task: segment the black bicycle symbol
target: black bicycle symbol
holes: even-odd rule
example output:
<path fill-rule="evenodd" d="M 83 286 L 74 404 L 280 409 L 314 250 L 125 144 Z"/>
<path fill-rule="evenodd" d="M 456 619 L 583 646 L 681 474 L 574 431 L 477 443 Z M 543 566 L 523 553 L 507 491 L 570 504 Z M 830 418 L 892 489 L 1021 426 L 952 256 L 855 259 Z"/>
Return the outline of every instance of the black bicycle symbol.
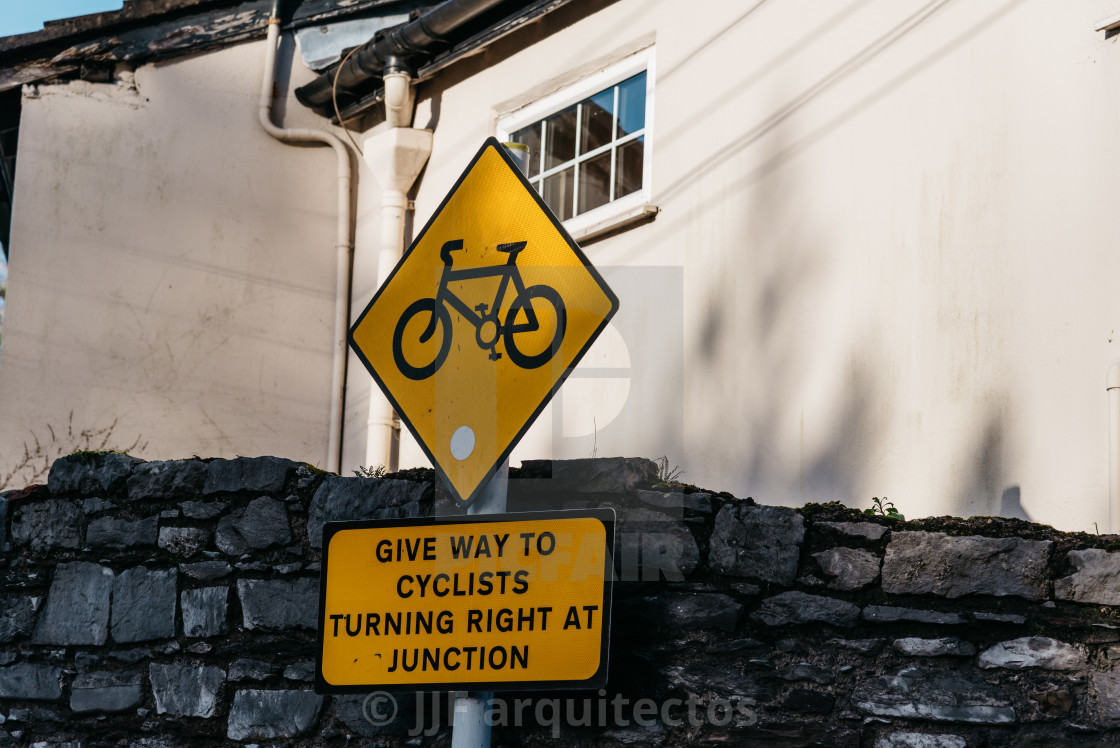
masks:
<path fill-rule="evenodd" d="M 476 330 L 476 342 L 481 349 L 489 351 L 489 359 L 497 360 L 503 355 L 494 350 L 500 337 L 511 361 L 521 368 L 530 369 L 540 367 L 551 359 L 558 350 L 566 329 L 566 310 L 560 294 L 550 286 L 539 284 L 526 288 L 516 263 L 517 254 L 527 246 L 525 241 L 498 245 L 495 250 L 509 254 L 505 265 L 453 270 L 451 253 L 463 249 L 463 240 L 445 242 L 440 253 L 444 266 L 435 298 L 422 298 L 408 305 L 396 326 L 393 338 L 393 355 L 399 370 L 411 380 L 421 380 L 432 376 L 442 365 L 450 350 L 452 325 L 448 306 L 454 307 Z M 427 343 L 440 328 L 441 337 L 438 350 L 432 362 L 416 365 L 406 360 L 403 348 L 405 332 L 413 318 L 424 314 L 428 315 L 426 325 L 418 340 L 422 344 Z M 493 304 L 480 303 L 473 310 L 447 287 L 450 282 L 499 276 L 500 280 Z M 545 309 L 540 302 L 550 305 L 554 310 L 555 324 L 551 343 L 539 353 L 526 354 L 523 350 L 541 327 L 537 312 Z M 499 320 L 499 308 L 511 281 L 516 295 L 503 320 Z M 539 301 L 535 310 L 534 299 Z"/>

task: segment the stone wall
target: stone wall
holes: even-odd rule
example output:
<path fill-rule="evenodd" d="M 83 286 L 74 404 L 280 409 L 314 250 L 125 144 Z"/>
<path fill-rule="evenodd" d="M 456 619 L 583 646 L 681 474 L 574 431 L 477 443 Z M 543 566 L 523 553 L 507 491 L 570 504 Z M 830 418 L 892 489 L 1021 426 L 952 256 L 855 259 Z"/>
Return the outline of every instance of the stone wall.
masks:
<path fill-rule="evenodd" d="M 847 746 L 957 748 L 964 746 L 1108 746 L 1120 744 L 1120 667 L 1120 546 L 1113 537 L 1067 534 L 1016 520 L 937 518 L 905 522 L 863 515 L 834 503 L 788 509 L 658 481 L 656 466 L 646 459 L 608 459 L 527 462 L 511 474 L 509 511 L 611 505 L 618 511 L 610 680 L 604 692 L 498 694 L 507 700 L 533 699 L 520 727 L 499 716 L 494 745 L 626 745 Z M 167 746 L 280 742 L 299 745 L 338 745 L 359 740 L 381 745 L 444 745 L 450 741 L 447 694 L 398 695 L 399 715 L 377 726 L 364 696 L 317 696 L 313 684 L 321 526 L 330 520 L 459 513 L 425 470 L 383 478 L 340 478 L 276 457 L 145 462 L 119 454 L 77 454 L 55 462 L 47 484 L 0 496 L 0 745 Z M 559 720 L 541 704 L 576 709 L 576 719 Z"/>

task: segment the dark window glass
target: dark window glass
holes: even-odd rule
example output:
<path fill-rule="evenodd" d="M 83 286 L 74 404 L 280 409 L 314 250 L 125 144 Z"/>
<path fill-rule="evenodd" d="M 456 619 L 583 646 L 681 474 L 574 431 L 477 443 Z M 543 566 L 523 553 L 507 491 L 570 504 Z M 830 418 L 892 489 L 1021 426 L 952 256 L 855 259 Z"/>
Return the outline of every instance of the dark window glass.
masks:
<path fill-rule="evenodd" d="M 578 213 L 584 213 L 609 202 L 610 171 L 611 155 L 609 150 L 604 153 L 582 162 L 580 166 L 579 193 L 579 208 Z"/>
<path fill-rule="evenodd" d="M 596 95 L 582 103 L 581 141 L 580 154 L 586 153 L 606 144 L 612 140 L 614 100 L 614 89 L 611 88 Z"/>
<path fill-rule="evenodd" d="M 573 106 L 545 120 L 546 137 L 545 169 L 552 168 L 575 158 L 576 108 Z"/>
<path fill-rule="evenodd" d="M 574 166 L 547 177 L 543 181 L 542 195 L 545 202 L 562 222 L 572 217 L 574 178 Z"/>
<path fill-rule="evenodd" d="M 643 186 L 644 158 L 644 138 L 647 77 L 643 71 L 580 102 L 512 134 L 510 139 L 527 145 L 530 150 L 529 176 L 547 204 L 561 221 L 595 210 L 615 200 L 640 191 Z M 550 171 L 556 172 L 542 179 Z"/>
<path fill-rule="evenodd" d="M 621 137 L 639 130 L 645 126 L 646 90 L 646 73 L 641 73 L 619 84 L 619 131 L 616 137 Z"/>
<path fill-rule="evenodd" d="M 644 159 L 644 137 L 639 137 L 623 145 L 618 147 L 615 180 L 615 200 L 636 191 L 642 187 Z"/>
<path fill-rule="evenodd" d="M 5 258 L 9 254 L 8 249 L 18 142 L 21 105 L 21 92 L 18 86 L 0 94 L 0 246 Z"/>
<path fill-rule="evenodd" d="M 541 129 L 541 123 L 537 123 L 532 126 L 516 132 L 511 135 L 511 140 L 514 142 L 523 143 L 529 147 L 529 161 L 528 176 L 531 178 L 539 174 L 540 169 L 539 166 L 541 150 L 541 139 L 540 135 Z"/>

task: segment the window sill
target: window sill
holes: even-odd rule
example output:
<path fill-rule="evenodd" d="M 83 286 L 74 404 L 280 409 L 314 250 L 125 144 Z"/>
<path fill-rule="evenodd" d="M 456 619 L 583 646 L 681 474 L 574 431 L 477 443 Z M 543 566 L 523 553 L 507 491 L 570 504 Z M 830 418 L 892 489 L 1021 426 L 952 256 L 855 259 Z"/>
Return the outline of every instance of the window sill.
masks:
<path fill-rule="evenodd" d="M 1120 29 L 1120 14 L 1116 14 L 1099 21 L 1095 24 L 1095 31 L 1099 32 L 1103 31 L 1107 33 L 1110 32 L 1116 32 L 1119 27 Z"/>
<path fill-rule="evenodd" d="M 570 235 L 579 243 L 596 238 L 652 217 L 660 211 L 658 206 L 643 202 L 629 206 L 618 206 L 619 209 L 610 210 L 613 206 L 609 205 L 586 214 L 566 221 L 563 225 Z"/>

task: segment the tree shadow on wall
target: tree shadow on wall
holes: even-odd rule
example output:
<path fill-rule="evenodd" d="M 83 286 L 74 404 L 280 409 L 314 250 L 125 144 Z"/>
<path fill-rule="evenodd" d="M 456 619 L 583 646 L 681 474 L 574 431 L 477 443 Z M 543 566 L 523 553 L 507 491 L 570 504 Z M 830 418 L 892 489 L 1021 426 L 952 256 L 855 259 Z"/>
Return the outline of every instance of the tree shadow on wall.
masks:
<path fill-rule="evenodd" d="M 886 377 L 870 362 L 890 359 L 878 345 L 877 319 L 851 318 L 856 327 L 837 352 L 819 354 L 834 341 L 821 338 L 826 317 L 849 314 L 848 309 L 821 310 L 821 292 L 836 270 L 827 227 L 813 222 L 798 164 L 805 151 L 899 87 L 1005 17 L 1016 3 L 1005 3 L 909 67 L 880 76 L 885 82 L 812 129 L 795 116 L 812 102 L 914 32 L 947 4 L 934 0 L 792 98 L 775 101 L 770 113 L 667 186 L 658 197 L 688 200 L 684 217 L 661 221 L 664 230 L 680 232 L 684 244 L 708 266 L 702 286 L 691 283 L 688 293 L 697 315 L 687 323 L 692 333 L 687 352 L 694 374 L 689 377 L 686 412 L 706 414 L 699 420 L 712 425 L 735 419 L 746 436 L 740 444 L 687 444 L 691 459 L 705 467 L 686 466 L 694 477 L 712 471 L 766 503 L 791 504 L 828 500 L 867 501 L 863 487 L 875 463 L 884 459 L 884 436 L 893 405 L 885 394 Z M 957 465 L 967 465 L 948 499 L 955 511 L 1029 518 L 1020 501 L 1020 489 L 1004 479 L 1004 419 L 997 414 L 979 426 L 979 448 L 964 444 Z M 714 247 L 701 227 L 704 223 L 738 227 Z M 658 139 L 658 149 L 673 149 L 676 131 Z M 813 362 L 840 362 L 838 371 L 824 372 Z M 793 465 L 790 446 L 799 440 L 799 465 Z M 715 182 L 725 186 L 723 194 L 705 194 Z M 711 175 L 725 169 L 735 176 L 721 180 Z M 825 402 L 833 412 L 822 415 L 819 404 Z M 808 430 L 805 418 L 817 419 Z M 796 473 L 800 486 L 790 484 Z"/>

